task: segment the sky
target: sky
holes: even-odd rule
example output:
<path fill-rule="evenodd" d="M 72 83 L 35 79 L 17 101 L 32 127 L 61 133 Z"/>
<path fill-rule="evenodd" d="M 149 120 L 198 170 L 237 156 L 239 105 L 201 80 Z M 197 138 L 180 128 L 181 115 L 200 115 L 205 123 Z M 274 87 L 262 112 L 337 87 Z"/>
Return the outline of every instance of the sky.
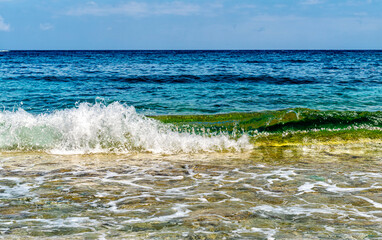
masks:
<path fill-rule="evenodd" d="M 334 49 L 382 49 L 382 0 L 186 0 L 95 0 L 91 1 L 81 0 L 0 0 L 0 49 L 23 50 L 70 50 L 117 49 L 121 50 L 140 49 Z"/>

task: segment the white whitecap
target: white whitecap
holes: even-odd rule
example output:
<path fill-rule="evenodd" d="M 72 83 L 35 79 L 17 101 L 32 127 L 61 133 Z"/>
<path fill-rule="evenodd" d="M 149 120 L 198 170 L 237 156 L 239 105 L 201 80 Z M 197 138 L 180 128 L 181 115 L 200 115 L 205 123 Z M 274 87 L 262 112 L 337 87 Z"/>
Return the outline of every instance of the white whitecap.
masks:
<path fill-rule="evenodd" d="M 137 113 L 134 108 L 116 102 L 108 105 L 98 103 L 94 104 L 82 103 L 75 108 L 62 110 L 47 114 L 34 115 L 22 109 L 12 112 L 5 111 L 0 113 L 0 149 L 21 151 L 40 150 L 55 154 L 106 153 L 110 152 L 119 153 L 142 152 L 166 154 L 207 152 L 238 151 L 248 150 L 252 148 L 246 135 L 234 140 L 224 133 L 214 136 L 200 135 L 192 133 L 181 133 L 174 130 L 170 126 Z"/>

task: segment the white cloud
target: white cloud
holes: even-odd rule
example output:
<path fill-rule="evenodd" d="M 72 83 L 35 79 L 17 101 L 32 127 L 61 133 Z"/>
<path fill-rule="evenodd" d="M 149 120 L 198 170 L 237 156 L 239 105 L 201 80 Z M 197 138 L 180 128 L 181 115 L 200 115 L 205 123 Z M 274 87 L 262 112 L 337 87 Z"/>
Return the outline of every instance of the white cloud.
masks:
<path fill-rule="evenodd" d="M 248 36 L 248 38 L 259 45 L 268 46 L 272 44 L 278 48 L 313 49 L 314 48 L 328 48 L 332 49 L 345 48 L 349 49 L 354 48 L 376 48 L 375 45 L 381 37 L 382 26 L 378 18 L 365 17 L 360 20 L 358 17 L 329 17 L 317 18 L 293 16 L 294 15 L 282 16 L 263 15 L 254 17 L 251 22 L 243 26 L 241 31 L 247 33 L 249 29 L 253 29 L 254 34 Z M 263 27 L 265 31 L 255 31 Z M 378 44 L 379 48 L 382 45 Z"/>
<path fill-rule="evenodd" d="M 357 12 L 353 14 L 354 16 L 363 17 L 368 16 L 368 13 L 366 12 Z"/>
<path fill-rule="evenodd" d="M 0 31 L 10 31 L 10 25 L 4 22 L 4 20 L 0 15 Z"/>
<path fill-rule="evenodd" d="M 184 15 L 182 16 L 192 15 L 200 13 L 201 9 L 200 5 L 189 4 L 181 2 L 171 2 L 173 3 L 169 3 L 158 5 L 154 5 L 152 9 L 151 10 L 152 13 L 156 15 Z"/>
<path fill-rule="evenodd" d="M 86 5 L 78 8 L 69 10 L 67 13 L 69 15 L 81 16 L 82 15 L 88 15 L 103 16 L 117 14 L 136 15 L 140 15 L 146 12 L 147 10 L 147 5 L 144 3 L 131 2 L 129 3 L 117 6 L 99 6 L 97 3 L 93 2 L 88 2 Z"/>
<path fill-rule="evenodd" d="M 257 6 L 253 4 L 239 4 L 241 5 L 237 5 L 233 8 L 238 9 L 253 9 L 257 8 Z"/>
<path fill-rule="evenodd" d="M 135 16 L 162 15 L 176 15 L 185 16 L 198 14 L 203 10 L 199 5 L 191 4 L 183 2 L 178 1 L 158 4 L 149 4 L 142 2 L 137 2 L 133 1 L 122 4 L 113 6 L 111 5 L 105 5 L 101 6 L 94 2 L 89 2 L 84 6 L 70 10 L 65 14 L 69 15 L 80 16 L 84 15 L 105 16 L 118 14 L 122 15 Z"/>
<path fill-rule="evenodd" d="M 54 27 L 52 24 L 48 23 L 41 23 L 40 25 L 40 29 L 43 31 L 47 31 L 53 29 Z"/>
<path fill-rule="evenodd" d="M 323 1 L 321 0 L 305 0 L 301 2 L 301 4 L 306 5 L 315 5 L 323 3 Z"/>
<path fill-rule="evenodd" d="M 277 8 L 284 8 L 288 6 L 289 5 L 283 4 L 275 4 L 274 6 Z"/>

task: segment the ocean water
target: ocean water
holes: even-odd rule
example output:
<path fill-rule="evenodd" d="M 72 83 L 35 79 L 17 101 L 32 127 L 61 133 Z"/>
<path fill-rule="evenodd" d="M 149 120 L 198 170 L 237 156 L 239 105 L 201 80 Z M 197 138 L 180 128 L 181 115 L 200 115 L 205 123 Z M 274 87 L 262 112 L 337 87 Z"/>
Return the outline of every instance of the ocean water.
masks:
<path fill-rule="evenodd" d="M 108 104 L 116 101 L 136 108 L 138 112 L 148 114 L 202 114 L 258 111 L 300 107 L 323 110 L 343 110 L 376 111 L 381 110 L 382 90 L 381 80 L 382 68 L 382 51 L 12 51 L 0 53 L 1 69 L 0 103 L 7 111 L 21 106 L 28 112 L 39 113 L 75 107 L 76 103 L 83 102 L 94 103 L 96 98 L 101 98 Z"/>
<path fill-rule="evenodd" d="M 16 51 L 0 52 L 0 238 L 9 239 L 53 238 L 68 239 L 354 239 L 382 239 L 382 154 L 382 51 L 318 51 Z"/>

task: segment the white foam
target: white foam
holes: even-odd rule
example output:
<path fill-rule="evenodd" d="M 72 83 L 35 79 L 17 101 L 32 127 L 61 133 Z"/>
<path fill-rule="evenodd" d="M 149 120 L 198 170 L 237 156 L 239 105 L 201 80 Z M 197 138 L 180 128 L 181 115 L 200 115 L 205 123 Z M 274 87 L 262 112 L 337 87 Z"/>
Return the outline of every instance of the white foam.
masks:
<path fill-rule="evenodd" d="M 361 196 L 354 196 L 356 197 L 364 200 L 368 202 L 374 206 L 376 208 L 382 208 L 382 204 L 374 201 L 368 198 Z"/>
<path fill-rule="evenodd" d="M 278 232 L 277 231 L 276 229 L 260 228 L 253 227 L 249 229 L 239 229 L 232 231 L 235 233 L 240 233 L 238 234 L 245 233 L 260 233 L 264 235 L 265 235 L 267 240 L 273 240 L 275 239 L 274 235 Z"/>
<path fill-rule="evenodd" d="M 69 227 L 74 228 L 79 228 L 90 227 L 94 230 L 94 226 L 98 225 L 100 223 L 98 221 L 94 219 L 90 219 L 89 217 L 67 217 L 69 218 L 57 219 L 28 219 L 18 220 L 18 222 L 38 222 L 42 223 L 48 228 L 65 228 Z"/>
<path fill-rule="evenodd" d="M 305 208 L 297 206 L 286 207 L 276 206 L 275 207 L 267 205 L 262 205 L 255 207 L 251 208 L 252 211 L 260 211 L 267 212 L 275 214 L 290 215 L 304 215 L 309 216 L 314 213 L 329 214 L 337 213 L 336 212 L 336 211 L 332 209 L 326 208 Z"/>
<path fill-rule="evenodd" d="M 31 196 L 35 195 L 29 191 L 34 187 L 33 184 L 26 182 L 22 182 L 21 179 L 14 177 L 2 177 L 0 180 L 4 181 L 5 180 L 10 181 L 14 184 L 16 185 L 12 186 L 0 186 L 0 190 L 2 190 L 0 193 L 0 198 L 16 198 L 21 196 L 25 197 L 26 196 Z"/>
<path fill-rule="evenodd" d="M 317 192 L 313 188 L 320 186 L 320 187 L 324 187 L 326 191 L 337 193 L 347 193 L 356 192 L 372 189 L 382 188 L 376 184 L 373 184 L 373 185 L 369 187 L 359 188 L 350 188 L 339 187 L 335 184 L 330 184 L 323 182 L 317 182 L 313 183 L 309 182 L 306 182 L 298 188 L 299 194 L 313 192 Z"/>
<path fill-rule="evenodd" d="M 50 114 L 33 115 L 21 109 L 14 112 L 0 112 L 0 149 L 6 150 L 8 149 L 21 151 L 28 150 L 41 150 L 56 154 L 106 153 L 111 152 L 119 153 L 140 152 L 167 154 L 205 152 L 238 151 L 248 150 L 252 148 L 246 135 L 236 140 L 231 139 L 228 135 L 220 134 L 215 136 L 199 135 L 192 133 L 181 133 L 174 130 L 170 126 L 136 113 L 135 108 L 115 102 L 109 105 L 97 103 L 92 105 L 87 103 L 79 104 L 76 108 L 57 111 Z"/>
<path fill-rule="evenodd" d="M 249 184 L 244 184 L 243 186 L 247 188 L 251 188 L 257 190 L 256 192 L 271 196 L 276 197 L 280 197 L 281 193 L 268 191 L 261 187 L 256 187 Z"/>
<path fill-rule="evenodd" d="M 153 222 L 167 222 L 171 220 L 176 219 L 187 217 L 191 210 L 187 209 L 188 205 L 186 204 L 175 204 L 172 208 L 172 209 L 174 212 L 173 214 L 156 217 L 146 218 L 148 219 L 133 218 L 123 222 L 126 223 L 134 223 Z"/>
<path fill-rule="evenodd" d="M 316 205 L 305 204 L 307 205 L 285 206 L 279 206 L 261 205 L 254 207 L 249 210 L 259 213 L 265 217 L 269 217 L 269 215 L 274 215 L 278 216 L 283 215 L 290 215 L 298 217 L 303 217 L 310 216 L 314 214 L 321 214 L 325 215 L 329 217 L 334 214 L 342 218 L 347 218 L 350 216 L 354 216 L 359 217 L 366 218 L 370 221 L 376 222 L 380 222 L 382 220 L 379 216 L 381 213 L 381 211 L 370 211 L 364 212 L 359 210 L 355 208 L 345 208 L 341 206 L 337 206 L 333 208 L 326 205 L 322 205 L 319 209 Z"/>

